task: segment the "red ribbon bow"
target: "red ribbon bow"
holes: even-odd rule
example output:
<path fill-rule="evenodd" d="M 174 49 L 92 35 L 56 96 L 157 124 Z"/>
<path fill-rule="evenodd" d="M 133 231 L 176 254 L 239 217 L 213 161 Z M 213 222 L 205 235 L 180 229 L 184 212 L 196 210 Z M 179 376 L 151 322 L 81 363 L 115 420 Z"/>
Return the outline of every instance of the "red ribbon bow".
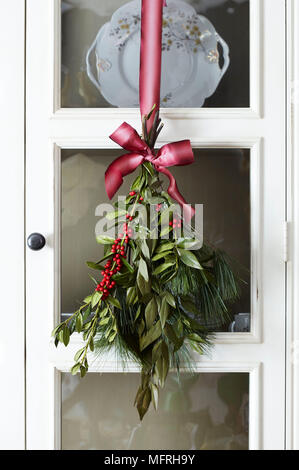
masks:
<path fill-rule="evenodd" d="M 109 137 L 115 142 L 130 153 L 122 155 L 112 162 L 106 171 L 105 176 L 105 181 L 106 189 L 109 199 L 113 199 L 112 198 L 123 183 L 123 177 L 134 172 L 139 165 L 146 161 L 151 162 L 157 171 L 165 174 L 168 178 L 170 183 L 168 189 L 168 193 L 174 200 L 178 202 L 183 209 L 185 220 L 191 220 L 195 212 L 193 208 L 187 204 L 185 200 L 179 191 L 174 177 L 166 167 L 187 165 L 194 162 L 194 156 L 191 145 L 189 140 L 185 140 L 168 144 L 163 146 L 156 155 L 141 138 L 133 127 L 125 122 Z"/>

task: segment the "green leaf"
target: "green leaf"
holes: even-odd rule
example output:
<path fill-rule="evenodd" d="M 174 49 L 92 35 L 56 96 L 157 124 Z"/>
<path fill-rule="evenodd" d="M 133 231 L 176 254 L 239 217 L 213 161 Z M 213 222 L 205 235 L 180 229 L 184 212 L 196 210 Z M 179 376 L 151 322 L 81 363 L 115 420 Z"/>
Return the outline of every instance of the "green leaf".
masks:
<path fill-rule="evenodd" d="M 133 286 L 129 288 L 128 287 L 126 296 L 127 304 L 130 305 L 134 304 L 137 298 L 137 293 L 136 288 L 137 287 Z"/>
<path fill-rule="evenodd" d="M 77 363 L 85 350 L 85 347 L 82 348 L 76 352 L 75 356 L 74 357 L 74 361 Z"/>
<path fill-rule="evenodd" d="M 194 254 L 190 251 L 182 249 L 179 249 L 177 250 L 180 256 L 180 260 L 186 265 L 193 268 L 200 270 L 202 270 L 203 269 L 201 265 Z"/>
<path fill-rule="evenodd" d="M 110 296 L 107 299 L 110 304 L 111 304 L 120 310 L 121 310 L 121 306 L 119 300 L 114 297 Z"/>
<path fill-rule="evenodd" d="M 167 291 L 165 294 L 166 301 L 167 301 L 169 305 L 175 308 L 176 307 L 176 303 L 175 299 L 171 293 Z"/>
<path fill-rule="evenodd" d="M 161 355 L 158 359 L 155 365 L 155 371 L 159 379 L 161 385 L 163 388 L 169 369 L 169 362 L 170 364 L 169 357 L 169 352 L 167 344 L 166 344 L 164 340 L 161 345 Z"/>
<path fill-rule="evenodd" d="M 200 354 L 203 354 L 204 353 L 204 349 L 199 342 L 191 340 L 190 338 L 189 340 L 189 344 L 193 350 Z"/>
<path fill-rule="evenodd" d="M 75 328 L 78 333 L 80 333 L 82 331 L 83 323 L 83 317 L 81 313 L 79 313 L 76 317 Z"/>
<path fill-rule="evenodd" d="M 141 305 L 139 305 L 139 306 L 136 313 L 134 321 L 136 322 L 140 315 L 141 311 Z"/>
<path fill-rule="evenodd" d="M 91 303 L 89 303 L 88 307 L 86 309 L 83 314 L 83 322 L 85 322 L 89 317 L 91 313 Z"/>
<path fill-rule="evenodd" d="M 126 210 L 123 210 L 121 209 L 113 212 L 111 212 L 106 215 L 106 219 L 111 220 L 118 218 L 127 214 Z M 113 243 L 114 239 L 112 242 Z"/>
<path fill-rule="evenodd" d="M 165 326 L 164 331 L 167 337 L 172 344 L 173 342 L 174 347 L 174 350 L 177 351 L 182 346 L 184 339 L 185 338 L 178 338 L 172 326 L 171 325 L 167 323 Z"/>
<path fill-rule="evenodd" d="M 162 340 L 158 342 L 154 345 L 152 352 L 152 362 L 153 364 L 161 357 L 162 353 Z"/>
<path fill-rule="evenodd" d="M 158 405 L 159 391 L 157 386 L 153 384 L 150 384 L 151 392 L 151 396 L 152 402 L 154 406 L 155 410 L 157 410 L 158 409 Z"/>
<path fill-rule="evenodd" d="M 93 293 L 91 304 L 92 308 L 94 308 L 98 303 L 101 299 L 102 295 L 98 292 L 94 292 L 94 295 Z"/>
<path fill-rule="evenodd" d="M 148 259 L 150 259 L 150 253 L 149 248 L 145 239 L 144 239 L 141 244 L 141 249 L 144 256 Z"/>
<path fill-rule="evenodd" d="M 128 271 L 132 273 L 134 272 L 134 268 L 130 265 L 126 259 L 122 257 L 123 258 L 121 258 L 124 265 L 128 270 Z"/>
<path fill-rule="evenodd" d="M 195 333 L 190 333 L 192 334 L 188 335 L 188 339 L 190 339 L 192 341 L 199 343 L 205 343 L 205 342 L 199 335 Z"/>
<path fill-rule="evenodd" d="M 148 331 L 152 326 L 157 317 L 158 311 L 157 305 L 155 297 L 153 297 L 147 305 L 145 311 L 145 318 Z"/>
<path fill-rule="evenodd" d="M 112 343 L 114 340 L 117 334 L 117 331 L 115 331 L 109 336 L 108 341 L 110 343 Z"/>
<path fill-rule="evenodd" d="M 141 274 L 145 281 L 148 281 L 149 279 L 148 274 L 148 270 L 146 262 L 142 259 L 144 258 L 140 258 L 138 272 Z"/>
<path fill-rule="evenodd" d="M 103 266 L 97 263 L 87 261 L 86 263 L 89 268 L 96 270 L 101 270 L 99 271 L 106 269 Z"/>
<path fill-rule="evenodd" d="M 164 263 L 160 265 L 154 270 L 153 274 L 156 275 L 160 274 L 161 273 L 169 268 L 175 264 L 175 262 L 167 262 L 169 263 Z"/>
<path fill-rule="evenodd" d="M 186 238 L 188 239 L 179 239 L 177 245 L 178 248 L 186 249 L 189 250 L 194 247 L 196 247 L 200 248 L 201 243 L 200 242 L 199 240 L 193 239 L 189 238 L 191 239 Z"/>
<path fill-rule="evenodd" d="M 148 387 L 144 390 L 141 388 L 138 390 L 137 395 L 135 400 L 140 419 L 141 420 L 142 420 L 148 409 L 151 401 L 151 392 L 149 388 Z"/>
<path fill-rule="evenodd" d="M 88 274 L 90 278 L 94 283 L 96 285 L 98 285 L 98 283 L 96 279 L 92 276 L 89 274 Z"/>
<path fill-rule="evenodd" d="M 70 339 L 70 331 L 68 327 L 66 325 L 63 331 L 63 342 L 65 346 L 68 346 Z"/>
<path fill-rule="evenodd" d="M 80 373 L 82 379 L 86 374 L 87 372 L 87 370 L 82 364 L 80 367 Z"/>
<path fill-rule="evenodd" d="M 89 304 L 90 303 L 92 299 L 92 295 L 88 295 L 90 296 L 85 297 L 84 302 L 85 304 Z"/>
<path fill-rule="evenodd" d="M 101 319 L 99 323 L 100 326 L 103 326 L 109 323 L 110 319 L 110 317 L 106 317 L 106 318 Z"/>
<path fill-rule="evenodd" d="M 149 281 L 146 281 L 140 273 L 138 270 L 137 279 L 137 283 L 140 293 L 144 296 L 150 293 L 151 293 L 151 285 Z"/>
<path fill-rule="evenodd" d="M 161 328 L 161 323 L 158 321 L 145 335 L 140 338 L 140 350 L 142 351 L 161 336 L 162 331 Z"/>
<path fill-rule="evenodd" d="M 152 261 L 157 261 L 161 259 L 166 257 L 166 256 L 171 254 L 174 252 L 170 251 L 165 251 L 167 252 L 163 252 L 159 253 L 152 258 Z"/>
<path fill-rule="evenodd" d="M 71 373 L 72 375 L 76 375 L 80 370 L 81 364 L 79 363 L 75 364 L 71 369 Z"/>
<path fill-rule="evenodd" d="M 112 279 L 119 285 L 125 287 L 127 287 L 134 282 L 134 280 L 132 274 L 133 273 L 127 272 L 123 273 L 118 273 L 112 276 Z"/>
<path fill-rule="evenodd" d="M 107 245 L 112 245 L 114 243 L 114 239 L 108 236 L 100 235 L 102 236 L 97 236 L 96 239 L 97 243 Z"/>
<path fill-rule="evenodd" d="M 52 332 L 52 336 L 56 336 L 56 335 L 62 327 L 62 324 L 60 324 L 54 328 Z"/>
<path fill-rule="evenodd" d="M 167 302 L 166 297 L 163 297 L 160 310 L 159 311 L 160 320 L 161 320 L 162 329 L 164 329 L 169 313 L 169 305 Z"/>
<path fill-rule="evenodd" d="M 169 232 L 173 230 L 172 226 L 167 226 L 162 229 L 160 234 L 161 238 L 168 234 L 169 234 Z"/>
<path fill-rule="evenodd" d="M 174 246 L 174 243 L 170 242 L 166 242 L 168 243 L 163 243 L 158 246 L 155 251 L 156 253 L 160 253 L 166 251 L 172 250 Z"/>

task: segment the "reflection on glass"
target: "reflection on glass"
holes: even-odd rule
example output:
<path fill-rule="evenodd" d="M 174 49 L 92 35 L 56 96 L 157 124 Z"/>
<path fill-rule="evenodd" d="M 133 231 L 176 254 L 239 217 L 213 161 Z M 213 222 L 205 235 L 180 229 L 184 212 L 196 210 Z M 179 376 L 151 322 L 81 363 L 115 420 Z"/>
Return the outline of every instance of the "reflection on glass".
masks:
<path fill-rule="evenodd" d="M 230 307 L 232 319 L 238 313 L 250 313 L 250 165 L 250 150 L 234 149 L 196 149 L 195 154 L 195 163 L 189 166 L 172 168 L 172 171 L 176 178 L 180 189 L 190 203 L 204 204 L 204 239 L 213 245 L 226 251 L 240 266 L 242 277 L 248 283 L 242 285 L 242 297 Z M 80 302 L 91 290 L 93 283 L 89 277 L 86 261 L 97 261 L 103 256 L 102 245 L 98 245 L 95 239 L 95 228 L 99 218 L 95 216 L 96 207 L 101 203 L 109 202 L 105 191 L 104 178 L 105 171 L 110 162 L 120 154 L 118 150 L 88 150 L 84 151 L 64 150 L 62 154 L 62 300 L 61 309 L 62 313 L 71 313 L 77 308 Z M 128 194 L 129 186 L 136 174 L 126 177 L 118 195 Z M 229 325 L 224 325 L 223 330 L 228 331 Z M 215 324 L 210 327 L 215 331 Z"/>
<path fill-rule="evenodd" d="M 185 450 L 248 450 L 249 390 L 249 375 L 242 373 L 215 373 L 181 374 L 179 381 L 175 374 L 170 374 L 165 389 L 161 392 L 159 408 L 156 412 L 151 408 L 141 424 L 133 404 L 136 388 L 139 384 L 139 374 L 94 374 L 90 373 L 82 380 L 69 374 L 62 374 L 62 449 L 127 450 L 157 450 L 162 449 Z"/>
<path fill-rule="evenodd" d="M 249 0 L 169 0 L 169 6 L 164 11 L 161 105 L 165 107 L 249 107 Z M 62 65 L 61 70 L 62 86 L 61 101 L 62 107 L 138 107 L 138 91 L 140 7 L 139 0 L 111 0 L 107 2 L 99 2 L 95 0 L 63 0 L 62 5 Z M 89 50 L 90 71 L 87 70 L 86 59 Z M 125 11 L 119 10 L 123 6 Z"/>

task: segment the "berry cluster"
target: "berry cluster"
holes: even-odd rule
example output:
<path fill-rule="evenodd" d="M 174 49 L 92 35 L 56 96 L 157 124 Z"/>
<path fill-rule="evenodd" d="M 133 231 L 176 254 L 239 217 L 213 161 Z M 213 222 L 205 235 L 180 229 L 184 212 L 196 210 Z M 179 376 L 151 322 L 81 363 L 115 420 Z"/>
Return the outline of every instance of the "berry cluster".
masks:
<path fill-rule="evenodd" d="M 122 259 L 126 258 L 125 249 L 124 243 L 128 244 L 133 232 L 131 228 L 129 228 L 127 223 L 124 223 L 123 226 L 124 233 L 120 233 L 118 238 L 114 240 L 114 242 L 111 248 L 111 253 L 114 255 L 112 261 L 108 260 L 105 266 L 105 268 L 101 273 L 103 277 L 102 281 L 96 286 L 96 291 L 103 293 L 102 300 L 105 300 L 109 295 L 109 291 L 114 288 L 116 284 L 115 281 L 111 280 L 112 276 L 113 276 L 122 269 L 123 263 Z M 133 219 L 133 217 L 127 213 L 126 217 L 130 223 Z M 131 192 L 130 195 L 135 195 L 135 192 Z"/>
<path fill-rule="evenodd" d="M 173 227 L 174 228 L 181 228 L 181 222 L 176 219 L 172 219 L 174 220 L 169 222 L 169 226 Z"/>
<path fill-rule="evenodd" d="M 114 243 L 112 246 L 111 251 L 114 255 L 113 260 L 109 260 L 107 262 L 104 270 L 100 273 L 103 275 L 103 279 L 97 286 L 96 291 L 103 292 L 102 300 L 105 300 L 109 295 L 109 291 L 114 288 L 116 284 L 115 281 L 111 280 L 112 276 L 114 275 L 122 269 L 123 263 L 122 258 L 126 258 L 125 251 L 125 247 L 121 243 L 121 237 L 115 239 Z M 126 235 L 125 240 L 126 244 L 128 238 Z M 112 266 L 112 261 L 114 262 Z"/>
<path fill-rule="evenodd" d="M 105 270 L 102 271 L 103 279 L 97 286 L 96 291 L 102 292 L 103 293 L 102 300 L 105 300 L 109 295 L 109 291 L 116 285 L 115 281 L 111 280 L 111 277 L 118 271 L 118 267 L 121 265 L 119 263 L 115 269 L 112 265 L 112 261 L 108 260 L 105 266 Z"/>
<path fill-rule="evenodd" d="M 130 193 L 129 191 L 129 196 L 135 196 L 137 193 L 135 191 L 131 191 Z M 140 200 L 142 202 L 144 199 L 141 195 L 139 198 L 139 202 Z"/>

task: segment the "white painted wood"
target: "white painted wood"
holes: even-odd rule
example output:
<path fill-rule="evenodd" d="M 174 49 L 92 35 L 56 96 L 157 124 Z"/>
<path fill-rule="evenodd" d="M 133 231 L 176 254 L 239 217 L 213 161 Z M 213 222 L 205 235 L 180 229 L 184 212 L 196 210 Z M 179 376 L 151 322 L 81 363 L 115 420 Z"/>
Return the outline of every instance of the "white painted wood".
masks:
<path fill-rule="evenodd" d="M 286 444 L 288 450 L 299 450 L 299 321 L 298 317 L 299 307 L 299 252 L 298 248 L 299 232 L 299 164 L 298 160 L 299 146 L 299 35 L 299 4 L 297 0 L 289 0 L 287 4 L 287 22 L 288 26 L 287 45 L 288 56 L 287 107 L 287 125 L 288 133 L 287 137 L 288 157 L 288 216 L 290 230 L 289 237 L 289 262 L 287 268 L 288 283 L 287 300 L 287 328 L 286 369 L 287 375 L 286 432 Z"/>
<path fill-rule="evenodd" d="M 219 335 L 211 357 L 197 363 L 200 369 L 210 371 L 248 370 L 251 374 L 250 397 L 251 402 L 250 429 L 250 448 L 279 449 L 284 448 L 285 414 L 285 272 L 284 258 L 285 178 L 285 0 L 251 0 L 251 94 L 252 104 L 250 110 L 163 110 L 162 115 L 165 122 L 165 131 L 159 144 L 188 137 L 196 147 L 250 147 L 252 157 L 252 222 L 253 290 L 252 294 L 253 330 L 249 335 Z M 59 224 L 55 215 L 59 201 L 58 161 L 60 148 L 111 148 L 115 145 L 109 141 L 108 136 L 125 119 L 140 130 L 140 120 L 138 110 L 59 110 L 59 58 L 58 53 L 60 41 L 58 0 L 27 0 L 28 13 L 27 44 L 28 58 L 27 69 L 28 149 L 27 232 L 38 230 L 47 236 L 47 246 L 39 253 L 27 253 L 28 286 L 27 291 L 27 407 L 28 411 L 27 438 L 29 449 L 57 448 L 59 444 L 59 370 L 67 370 L 73 349 L 59 348 L 59 354 L 51 348 L 50 334 L 59 310 Z M 96 370 L 102 370 L 99 364 L 93 364 Z M 108 367 L 118 367 L 113 360 Z M 74 347 L 79 339 L 74 338 Z"/>
<path fill-rule="evenodd" d="M 0 435 L 0 450 L 25 449 L 25 375 L 24 322 L 24 75 L 25 1 L 20 0 L 17 7 L 11 2 L 1 2 L 0 7 L 0 43 L 1 83 L 0 92 L 1 114 L 1 179 L 0 192 L 2 229 L 0 235 L 0 255 L 1 263 L 0 280 L 2 304 L 2 327 L 0 331 L 0 365 L 2 373 L 0 392 L 0 414 L 1 418 Z"/>

